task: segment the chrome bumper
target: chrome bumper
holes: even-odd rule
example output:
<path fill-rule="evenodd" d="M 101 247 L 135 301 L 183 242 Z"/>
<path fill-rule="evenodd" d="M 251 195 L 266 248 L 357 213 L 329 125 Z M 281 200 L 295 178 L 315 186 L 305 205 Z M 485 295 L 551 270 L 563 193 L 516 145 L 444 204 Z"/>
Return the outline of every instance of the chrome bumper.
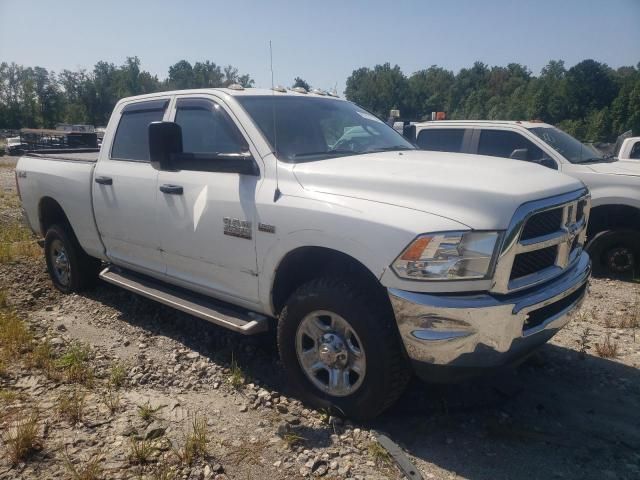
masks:
<path fill-rule="evenodd" d="M 557 278 L 543 285 L 509 295 L 479 294 L 435 294 L 415 293 L 391 289 L 389 293 L 399 329 L 408 355 L 416 367 L 460 367 L 466 369 L 476 369 L 498 367 L 516 362 L 535 348 L 548 340 L 570 320 L 571 315 L 580 305 L 584 297 L 591 269 L 590 260 L 586 253 L 582 253 L 575 265 Z"/>

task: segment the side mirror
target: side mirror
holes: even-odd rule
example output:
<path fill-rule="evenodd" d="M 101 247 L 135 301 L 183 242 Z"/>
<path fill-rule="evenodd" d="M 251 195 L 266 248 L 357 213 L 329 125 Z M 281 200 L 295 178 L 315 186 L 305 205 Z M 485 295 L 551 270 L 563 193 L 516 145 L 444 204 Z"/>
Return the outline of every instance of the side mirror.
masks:
<path fill-rule="evenodd" d="M 528 156 L 528 150 L 527 148 L 523 148 L 521 149 L 516 149 L 510 154 L 509 158 L 517 160 L 526 161 Z"/>
<path fill-rule="evenodd" d="M 403 127 L 402 133 L 403 137 L 413 144 L 415 144 L 416 140 L 416 125 L 406 124 Z"/>
<path fill-rule="evenodd" d="M 554 160 L 548 157 L 544 157 L 539 161 L 540 165 L 556 170 L 558 170 L 558 166 Z"/>
<path fill-rule="evenodd" d="M 152 167 L 158 170 L 172 170 L 172 159 L 175 154 L 182 153 L 183 149 L 182 142 L 182 133 L 181 128 L 177 123 L 160 121 L 151 123 L 148 128 L 148 136 L 150 160 Z"/>

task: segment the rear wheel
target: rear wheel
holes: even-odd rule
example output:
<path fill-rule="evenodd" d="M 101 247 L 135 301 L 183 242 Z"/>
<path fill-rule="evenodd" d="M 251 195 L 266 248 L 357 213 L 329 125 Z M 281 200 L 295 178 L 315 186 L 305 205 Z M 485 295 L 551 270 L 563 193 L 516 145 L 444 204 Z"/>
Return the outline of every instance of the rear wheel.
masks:
<path fill-rule="evenodd" d="M 586 247 L 592 259 L 594 273 L 600 275 L 619 277 L 638 275 L 640 268 L 640 233 L 632 230 L 620 230 L 616 231 L 610 230 L 599 233 L 591 239 Z"/>
<path fill-rule="evenodd" d="M 410 377 L 410 372 L 393 319 L 388 310 L 373 294 L 354 287 L 347 279 L 324 278 L 313 280 L 302 286 L 291 296 L 282 312 L 278 326 L 278 344 L 281 358 L 287 371 L 290 382 L 304 400 L 315 407 L 328 409 L 353 418 L 362 419 L 374 417 L 390 406 L 402 393 Z"/>
<path fill-rule="evenodd" d="M 86 254 L 82 249 L 73 233 L 68 227 L 61 225 L 53 225 L 47 231 L 45 236 L 44 251 L 49 275 L 55 287 L 63 293 L 69 293 L 81 291 L 94 285 L 97 278 L 100 262 Z"/>

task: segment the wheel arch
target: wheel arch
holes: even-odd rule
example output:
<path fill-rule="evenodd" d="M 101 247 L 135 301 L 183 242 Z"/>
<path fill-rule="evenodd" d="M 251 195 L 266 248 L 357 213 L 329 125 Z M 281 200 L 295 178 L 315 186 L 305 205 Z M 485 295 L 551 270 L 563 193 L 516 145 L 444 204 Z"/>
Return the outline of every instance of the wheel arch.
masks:
<path fill-rule="evenodd" d="M 588 238 L 591 238 L 600 232 L 607 230 L 613 230 L 628 229 L 640 231 L 640 208 L 633 206 L 622 204 L 605 203 L 592 207 L 590 212 L 589 223 L 587 231 Z"/>
<path fill-rule="evenodd" d="M 69 220 L 63 208 L 56 200 L 48 196 L 46 196 L 41 198 L 38 204 L 38 217 L 40 232 L 43 237 L 45 236 L 48 229 L 55 224 L 61 224 L 67 226 L 73 233 L 73 229 Z"/>
<path fill-rule="evenodd" d="M 371 289 L 383 298 L 391 313 L 392 311 L 390 301 L 383 286 L 376 275 L 361 261 L 346 253 L 331 248 L 318 246 L 301 246 L 290 251 L 280 260 L 275 271 L 270 292 L 270 300 L 273 313 L 278 316 L 291 294 L 300 286 L 313 279 L 328 275 L 345 276 L 353 278 L 367 289 Z"/>

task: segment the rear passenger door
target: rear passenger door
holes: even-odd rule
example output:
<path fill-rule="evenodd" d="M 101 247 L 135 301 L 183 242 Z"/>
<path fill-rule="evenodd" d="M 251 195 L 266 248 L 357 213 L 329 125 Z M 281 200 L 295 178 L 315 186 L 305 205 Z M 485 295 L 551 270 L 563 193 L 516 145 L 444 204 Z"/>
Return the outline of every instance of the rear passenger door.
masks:
<path fill-rule="evenodd" d="M 439 128 L 425 128 L 419 132 L 416 141 L 421 150 L 461 153 L 467 152 L 467 146 L 470 140 L 472 131 L 464 128 Z"/>
<path fill-rule="evenodd" d="M 161 254 L 156 212 L 157 182 L 158 172 L 149 163 L 148 136 L 148 126 L 151 122 L 164 120 L 170 97 L 127 104 L 122 108 L 113 139 L 105 138 L 105 147 L 111 147 L 109 152 L 102 152 L 94 172 L 93 194 L 94 210 L 97 226 L 106 249 L 107 256 L 114 264 L 152 275 L 162 275 L 165 270 L 164 261 Z"/>

